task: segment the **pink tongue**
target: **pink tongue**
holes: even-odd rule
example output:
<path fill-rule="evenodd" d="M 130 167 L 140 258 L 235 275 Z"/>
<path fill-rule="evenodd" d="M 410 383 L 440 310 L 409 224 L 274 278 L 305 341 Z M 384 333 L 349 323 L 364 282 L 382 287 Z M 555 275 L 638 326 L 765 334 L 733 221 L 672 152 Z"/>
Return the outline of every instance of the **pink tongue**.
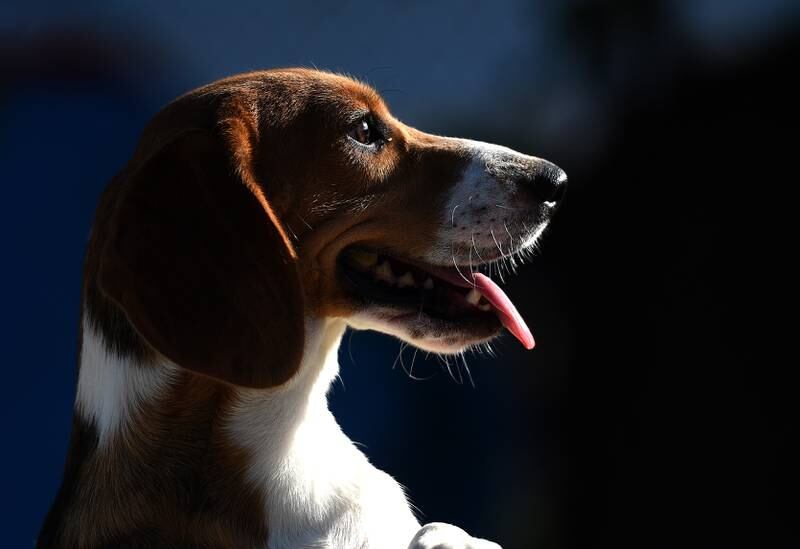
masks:
<path fill-rule="evenodd" d="M 423 267 L 436 276 L 456 286 L 463 288 L 472 288 L 467 276 L 472 276 L 475 289 L 479 291 L 492 306 L 505 328 L 509 330 L 527 350 L 533 349 L 535 345 L 534 339 L 527 325 L 511 301 L 501 288 L 487 276 L 481 273 L 466 274 L 461 272 L 458 268 L 433 268 L 428 265 Z"/>
<path fill-rule="evenodd" d="M 529 350 L 534 348 L 535 344 L 534 339 L 528 327 L 512 302 L 499 286 L 487 276 L 481 273 L 474 273 L 472 276 L 477 289 L 487 300 L 492 305 L 499 317 L 504 327 L 510 331 L 520 342 L 525 348 Z"/>

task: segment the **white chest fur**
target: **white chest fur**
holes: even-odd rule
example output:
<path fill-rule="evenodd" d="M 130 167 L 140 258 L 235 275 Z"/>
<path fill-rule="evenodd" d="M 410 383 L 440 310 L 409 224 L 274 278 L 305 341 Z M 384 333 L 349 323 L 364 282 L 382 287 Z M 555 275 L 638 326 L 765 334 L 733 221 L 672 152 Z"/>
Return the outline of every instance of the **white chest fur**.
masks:
<path fill-rule="evenodd" d="M 326 394 L 331 383 L 338 373 L 338 347 L 346 326 L 341 320 L 308 320 L 306 327 L 306 344 L 303 363 L 297 375 L 284 386 L 266 391 L 241 390 L 238 403 L 227 422 L 227 429 L 233 441 L 250 452 L 252 459 L 248 477 L 265 492 L 270 549 L 313 547 L 405 548 L 419 527 L 400 487 L 390 476 L 376 469 L 342 432 L 328 408 Z"/>

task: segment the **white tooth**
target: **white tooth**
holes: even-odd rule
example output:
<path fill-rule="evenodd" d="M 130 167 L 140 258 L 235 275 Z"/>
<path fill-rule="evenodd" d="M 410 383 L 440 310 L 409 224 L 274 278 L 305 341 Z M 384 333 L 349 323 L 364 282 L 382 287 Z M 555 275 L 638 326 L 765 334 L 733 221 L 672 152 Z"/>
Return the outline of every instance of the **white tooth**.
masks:
<path fill-rule="evenodd" d="M 473 288 L 469 292 L 466 296 L 466 300 L 471 304 L 477 306 L 482 296 L 477 290 Z"/>
<path fill-rule="evenodd" d="M 348 252 L 348 256 L 358 265 L 363 268 L 368 269 L 375 265 L 378 260 L 378 256 L 374 253 L 357 250 L 353 250 Z"/>
<path fill-rule="evenodd" d="M 433 281 L 431 278 L 427 278 L 424 282 L 423 284 L 423 288 L 427 290 L 429 290 L 433 289 L 434 285 Z"/>
<path fill-rule="evenodd" d="M 381 264 L 374 270 L 376 279 L 380 280 L 389 284 L 395 284 L 396 278 L 394 275 L 389 262 L 385 260 L 382 264 Z"/>
<path fill-rule="evenodd" d="M 397 284 L 400 288 L 409 287 L 417 287 L 413 275 L 409 272 L 407 272 L 403 275 L 397 279 Z"/>
<path fill-rule="evenodd" d="M 482 303 L 478 304 L 478 309 L 482 311 L 487 312 L 491 310 L 491 306 L 488 302 L 486 303 Z"/>

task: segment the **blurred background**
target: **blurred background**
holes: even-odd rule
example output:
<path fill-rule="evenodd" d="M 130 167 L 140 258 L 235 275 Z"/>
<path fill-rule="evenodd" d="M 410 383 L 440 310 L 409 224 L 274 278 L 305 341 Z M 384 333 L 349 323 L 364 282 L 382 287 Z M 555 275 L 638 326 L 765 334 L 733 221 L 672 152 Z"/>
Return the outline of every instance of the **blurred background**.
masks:
<path fill-rule="evenodd" d="M 146 121 L 172 97 L 212 80 L 245 70 L 300 65 L 346 72 L 374 84 L 401 120 L 428 131 L 496 142 L 555 161 L 570 174 L 570 191 L 535 260 L 506 284 L 539 342 L 527 353 L 507 335 L 495 346 L 498 358 L 468 357 L 470 374 L 419 354 L 408 377 L 414 353 L 388 337 L 367 333 L 347 334 L 341 353 L 342 379 L 332 390 L 331 405 L 343 428 L 377 464 L 406 486 L 426 521 L 447 521 L 512 548 L 800 547 L 798 413 L 792 344 L 797 323 L 791 296 L 798 280 L 791 273 L 796 152 L 800 3 L 788 0 L 564 0 L 355 2 L 274 4 L 270 2 L 0 1 L 0 237 L 2 241 L 2 397 L 0 401 L 3 547 L 31 547 L 60 481 L 72 414 L 82 258 L 99 192 L 130 155 Z"/>

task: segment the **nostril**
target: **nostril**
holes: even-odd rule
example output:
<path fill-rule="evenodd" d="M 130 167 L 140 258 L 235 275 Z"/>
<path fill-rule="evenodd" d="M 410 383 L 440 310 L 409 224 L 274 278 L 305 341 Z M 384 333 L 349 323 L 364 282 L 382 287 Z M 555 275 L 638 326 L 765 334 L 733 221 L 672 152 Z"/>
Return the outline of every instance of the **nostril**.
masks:
<path fill-rule="evenodd" d="M 547 163 L 538 169 L 530 181 L 533 192 L 539 200 L 543 202 L 556 203 L 562 199 L 566 190 L 567 176 L 563 170 L 554 164 Z"/>

